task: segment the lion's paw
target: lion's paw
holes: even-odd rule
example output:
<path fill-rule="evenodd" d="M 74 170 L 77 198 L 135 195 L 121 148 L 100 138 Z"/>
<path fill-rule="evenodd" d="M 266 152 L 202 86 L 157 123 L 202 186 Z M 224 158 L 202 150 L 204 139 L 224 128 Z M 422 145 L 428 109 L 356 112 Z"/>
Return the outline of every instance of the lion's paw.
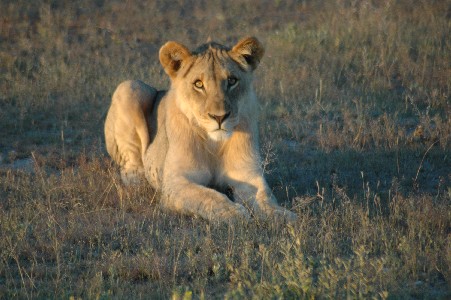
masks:
<path fill-rule="evenodd" d="M 225 208 L 218 211 L 216 220 L 217 219 L 227 223 L 235 223 L 244 221 L 248 221 L 252 218 L 250 214 L 246 208 L 240 204 L 236 203 L 231 204 L 233 205 L 229 205 Z"/>
<path fill-rule="evenodd" d="M 138 185 L 144 182 L 146 182 L 146 180 L 144 176 L 144 172 L 140 170 L 138 171 L 127 171 L 122 169 L 120 173 L 122 182 L 125 186 L 133 186 Z"/>

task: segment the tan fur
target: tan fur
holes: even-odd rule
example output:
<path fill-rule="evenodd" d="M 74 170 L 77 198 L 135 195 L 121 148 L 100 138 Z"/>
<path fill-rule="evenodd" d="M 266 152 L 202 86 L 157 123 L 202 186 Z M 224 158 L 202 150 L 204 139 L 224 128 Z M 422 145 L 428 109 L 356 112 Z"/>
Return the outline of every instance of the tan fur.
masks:
<path fill-rule="evenodd" d="M 120 165 L 122 178 L 125 183 L 137 182 L 145 176 L 151 185 L 162 192 L 161 204 L 165 208 L 186 214 L 198 215 L 209 220 L 220 220 L 225 221 L 250 217 L 249 211 L 256 217 L 273 216 L 293 221 L 297 216 L 278 205 L 262 174 L 260 158 L 258 151 L 257 102 L 252 86 L 252 73 L 259 63 L 265 51 L 256 38 L 244 38 L 231 49 L 211 41 L 191 53 L 186 47 L 175 42 L 168 42 L 160 50 L 160 62 L 171 79 L 171 89 L 167 92 L 160 92 L 139 81 L 128 81 L 120 84 L 114 93 L 105 126 L 105 134 L 107 149 L 114 161 Z M 231 201 L 221 190 L 230 187 L 235 201 Z"/>

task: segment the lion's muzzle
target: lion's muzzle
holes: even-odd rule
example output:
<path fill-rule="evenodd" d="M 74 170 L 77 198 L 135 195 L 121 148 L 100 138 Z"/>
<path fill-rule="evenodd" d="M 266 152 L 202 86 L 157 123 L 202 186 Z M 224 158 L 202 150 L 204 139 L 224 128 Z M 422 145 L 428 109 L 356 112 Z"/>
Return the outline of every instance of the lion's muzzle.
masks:
<path fill-rule="evenodd" d="M 230 116 L 231 112 L 230 111 L 225 114 L 220 116 L 208 113 L 208 115 L 209 117 L 217 122 L 219 127 L 218 129 L 221 129 L 221 126 L 226 119 Z"/>

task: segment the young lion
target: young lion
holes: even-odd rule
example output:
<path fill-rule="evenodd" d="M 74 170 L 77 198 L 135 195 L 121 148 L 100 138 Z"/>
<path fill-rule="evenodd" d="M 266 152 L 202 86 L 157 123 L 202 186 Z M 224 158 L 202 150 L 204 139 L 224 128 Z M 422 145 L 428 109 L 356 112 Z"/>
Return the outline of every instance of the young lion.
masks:
<path fill-rule="evenodd" d="M 252 84 L 253 72 L 258 65 L 264 53 L 264 49 L 256 37 L 244 38 L 232 48 L 210 42 L 191 52 L 184 46 L 175 42 L 168 42 L 160 49 L 159 56 L 161 64 L 171 80 L 171 88 L 167 91 L 158 91 L 140 81 L 127 81 L 120 84 L 114 93 L 105 124 L 105 135 L 107 150 L 115 162 L 120 165 L 122 181 L 128 185 L 145 177 L 153 187 L 162 192 L 161 206 L 181 213 L 198 215 L 206 219 L 227 221 L 233 219 L 250 217 L 248 210 L 256 217 L 273 216 L 291 221 L 296 218 L 295 214 L 277 205 L 276 200 L 263 177 L 258 149 L 258 107 Z M 219 191 L 229 187 L 233 193 L 234 202 Z"/>

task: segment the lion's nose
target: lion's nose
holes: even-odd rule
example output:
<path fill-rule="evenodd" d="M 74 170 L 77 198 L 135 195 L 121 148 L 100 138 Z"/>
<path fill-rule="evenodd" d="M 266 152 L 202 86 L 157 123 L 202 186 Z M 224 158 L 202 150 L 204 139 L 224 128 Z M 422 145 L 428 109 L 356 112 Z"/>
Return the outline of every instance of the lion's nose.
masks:
<path fill-rule="evenodd" d="M 221 127 L 221 124 L 229 117 L 231 112 L 229 110 L 229 112 L 221 116 L 215 115 L 208 113 L 208 116 L 213 119 L 218 123 L 219 127 Z"/>

